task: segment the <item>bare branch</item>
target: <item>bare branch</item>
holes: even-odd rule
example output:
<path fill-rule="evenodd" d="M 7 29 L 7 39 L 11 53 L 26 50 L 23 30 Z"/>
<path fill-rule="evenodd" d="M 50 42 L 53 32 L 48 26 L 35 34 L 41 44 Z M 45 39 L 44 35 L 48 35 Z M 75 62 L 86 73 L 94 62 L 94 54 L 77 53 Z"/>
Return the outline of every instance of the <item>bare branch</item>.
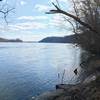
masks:
<path fill-rule="evenodd" d="M 85 27 L 89 29 L 93 32 L 98 33 L 96 30 L 88 24 L 80 20 L 80 18 L 65 11 L 61 9 L 56 5 L 53 3 L 52 3 L 55 7 L 56 9 L 55 10 L 51 10 L 48 12 L 45 13 L 48 14 L 54 14 L 58 13 L 63 14 L 72 18 L 76 21 L 78 22 Z M 100 34 L 98 34 L 98 35 L 99 35 Z"/>
<path fill-rule="evenodd" d="M 0 14 L 1 12 L 4 16 L 4 19 L 7 24 L 8 24 L 7 17 L 8 13 L 11 11 L 15 9 L 16 8 L 12 8 L 10 9 L 5 10 L 7 11 L 0 10 Z"/>
<path fill-rule="evenodd" d="M 60 8 L 60 4 L 59 4 L 58 0 L 56 0 L 57 3 L 59 8 Z"/>
<path fill-rule="evenodd" d="M 76 35 L 77 33 L 75 27 L 71 21 L 69 21 L 71 20 L 66 18 L 66 17 L 63 17 L 66 21 L 70 23 L 73 29 L 73 31 Z"/>
<path fill-rule="evenodd" d="M 52 2 L 53 6 L 58 10 L 60 10 L 60 8 Z"/>
<path fill-rule="evenodd" d="M 77 17 L 79 16 L 77 7 L 74 0 L 72 0 L 74 7 L 75 12 Z"/>

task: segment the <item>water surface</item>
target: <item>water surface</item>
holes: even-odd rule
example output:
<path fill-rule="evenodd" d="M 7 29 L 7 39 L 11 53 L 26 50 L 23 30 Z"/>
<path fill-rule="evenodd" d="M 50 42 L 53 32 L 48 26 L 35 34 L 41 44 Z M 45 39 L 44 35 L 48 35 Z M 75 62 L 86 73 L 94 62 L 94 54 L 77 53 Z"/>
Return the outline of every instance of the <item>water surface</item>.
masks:
<path fill-rule="evenodd" d="M 37 95 L 41 93 L 49 90 L 53 90 L 55 88 L 55 84 L 61 83 L 61 79 L 64 69 L 66 70 L 64 79 L 64 83 L 71 83 L 75 82 L 75 78 L 74 75 L 73 70 L 78 67 L 79 63 L 79 59 L 80 49 L 71 44 L 62 44 L 56 43 L 58 44 L 42 43 L 0 43 L 0 100 L 31 100 L 31 97 L 35 95 Z M 59 72 L 59 76 L 58 74 Z"/>

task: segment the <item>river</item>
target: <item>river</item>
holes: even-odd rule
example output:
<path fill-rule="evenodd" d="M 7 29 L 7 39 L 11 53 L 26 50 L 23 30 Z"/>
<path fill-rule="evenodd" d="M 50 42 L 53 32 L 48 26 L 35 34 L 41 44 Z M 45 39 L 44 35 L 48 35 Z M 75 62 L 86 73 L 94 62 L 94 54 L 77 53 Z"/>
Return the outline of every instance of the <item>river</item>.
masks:
<path fill-rule="evenodd" d="M 77 77 L 74 76 L 73 70 L 79 66 L 80 51 L 79 47 L 75 47 L 73 44 L 53 43 L 0 43 L 0 100 L 31 100 L 31 97 L 35 95 L 37 95 L 46 91 L 55 89 L 55 85 L 61 83 L 63 73 L 64 73 L 64 77 L 63 82 L 66 83 L 73 83 L 76 81 Z M 65 69 L 65 74 L 64 72 Z"/>

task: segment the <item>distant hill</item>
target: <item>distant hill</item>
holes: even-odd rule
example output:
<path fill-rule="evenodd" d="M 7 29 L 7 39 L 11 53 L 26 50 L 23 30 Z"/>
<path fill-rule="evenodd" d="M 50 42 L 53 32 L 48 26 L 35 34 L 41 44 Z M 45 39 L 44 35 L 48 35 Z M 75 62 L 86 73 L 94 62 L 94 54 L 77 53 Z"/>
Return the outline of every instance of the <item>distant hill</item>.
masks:
<path fill-rule="evenodd" d="M 47 37 L 39 41 L 39 42 L 52 43 L 76 43 L 75 35 L 69 35 L 71 36 L 58 37 Z"/>
<path fill-rule="evenodd" d="M 22 40 L 18 39 L 9 39 L 1 38 L 0 36 L 0 42 L 24 42 Z"/>

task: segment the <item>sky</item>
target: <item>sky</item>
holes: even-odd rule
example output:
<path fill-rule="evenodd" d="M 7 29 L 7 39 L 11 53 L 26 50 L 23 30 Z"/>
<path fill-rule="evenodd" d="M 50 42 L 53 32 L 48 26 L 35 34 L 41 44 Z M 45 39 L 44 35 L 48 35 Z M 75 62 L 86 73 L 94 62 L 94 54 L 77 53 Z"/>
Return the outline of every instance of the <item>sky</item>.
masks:
<path fill-rule="evenodd" d="M 19 38 L 25 41 L 38 41 L 46 37 L 53 36 L 64 36 L 72 34 L 71 27 L 69 23 L 64 21 L 63 16 L 59 14 L 52 15 L 50 14 L 46 14 L 44 13 L 49 11 L 49 10 L 54 8 L 51 2 L 55 2 L 56 4 L 56 0 L 3 0 L 2 3 L 3 4 L 7 3 L 9 6 L 9 8 L 14 8 L 12 7 L 16 8 L 10 12 L 7 17 L 8 25 L 5 22 L 2 17 L 2 13 L 0 16 L 0 24 L 1 22 L 0 29 L 0 37 L 8 38 L 10 39 L 14 38 Z M 63 9 L 67 9 L 65 10 L 70 11 L 71 7 L 69 2 L 68 1 L 70 0 L 59 0 L 60 6 Z"/>

